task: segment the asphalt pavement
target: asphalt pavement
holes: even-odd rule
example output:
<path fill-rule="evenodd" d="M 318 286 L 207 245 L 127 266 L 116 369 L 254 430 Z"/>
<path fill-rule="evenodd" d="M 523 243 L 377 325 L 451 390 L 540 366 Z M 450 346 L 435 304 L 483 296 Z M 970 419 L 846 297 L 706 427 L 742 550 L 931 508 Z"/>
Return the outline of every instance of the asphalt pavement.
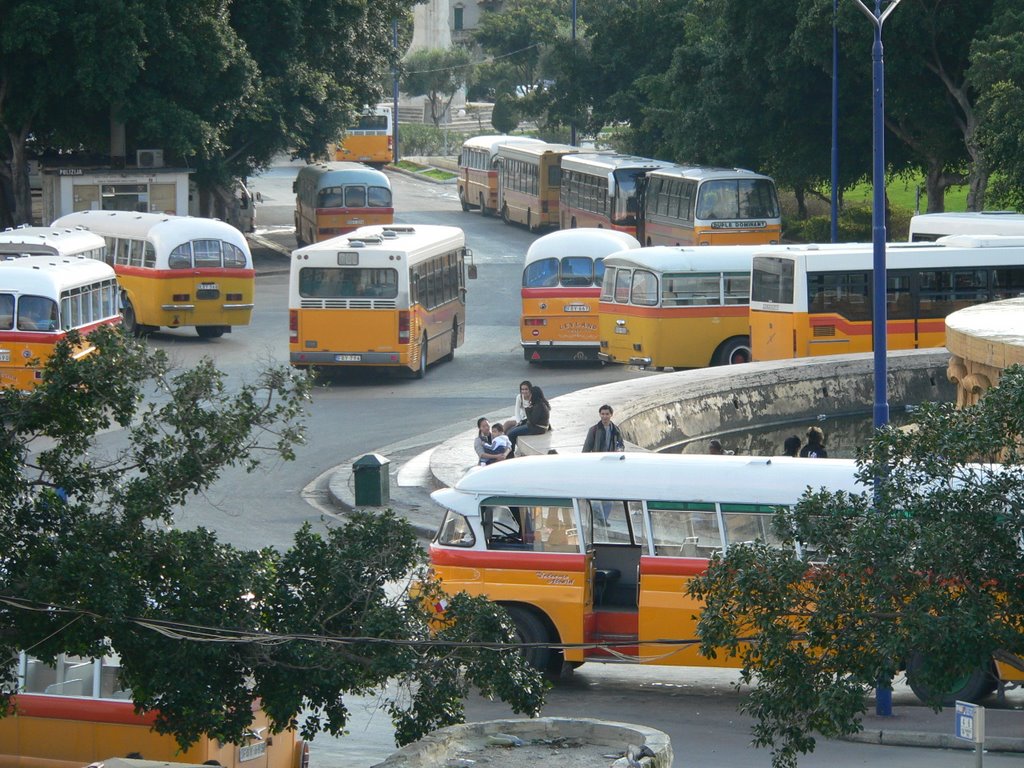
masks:
<path fill-rule="evenodd" d="M 429 492 L 452 482 L 472 461 L 471 441 L 461 432 L 450 436 L 439 436 L 436 445 L 425 445 L 423 440 L 412 439 L 401 445 L 384 448 L 377 455 L 386 460 L 387 480 L 383 488 L 384 506 L 405 517 L 423 540 L 430 540 L 440 523 L 441 511 L 430 499 Z M 891 716 L 879 716 L 871 712 L 863 717 L 863 730 L 848 740 L 885 745 L 946 748 L 973 750 L 976 745 L 955 737 L 955 720 L 953 707 L 936 712 L 924 706 L 899 705 Z M 1024 689 L 1007 691 L 1002 703 L 997 696 L 985 703 L 985 747 L 987 751 L 1024 753 Z M 290 252 L 287 242 L 291 235 L 283 232 L 277 236 L 272 233 L 249 235 L 257 275 L 281 274 L 288 272 Z M 338 466 L 328 475 L 328 498 L 340 514 L 357 509 L 355 462 L 363 456 L 356 456 Z M 360 499 L 366 499 L 367 488 L 374 488 L 379 480 L 364 480 L 361 485 Z M 360 504 L 359 509 L 374 509 L 370 505 Z"/>

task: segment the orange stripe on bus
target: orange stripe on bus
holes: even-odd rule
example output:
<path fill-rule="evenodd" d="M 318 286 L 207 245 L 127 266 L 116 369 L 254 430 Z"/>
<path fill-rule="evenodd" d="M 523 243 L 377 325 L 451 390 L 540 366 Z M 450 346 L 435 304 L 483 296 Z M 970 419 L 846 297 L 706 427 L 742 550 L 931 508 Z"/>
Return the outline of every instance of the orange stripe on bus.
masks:
<path fill-rule="evenodd" d="M 693 576 L 699 575 L 706 572 L 709 560 L 705 558 L 670 557 L 664 556 L 653 557 L 643 556 L 640 563 L 640 575 Z"/>
<path fill-rule="evenodd" d="M 748 317 L 748 307 L 744 305 L 733 305 L 729 306 L 711 305 L 676 307 L 640 307 L 633 305 L 610 304 L 606 302 L 602 304 L 604 313 L 617 314 L 630 317 L 673 318 L 680 317 L 684 318 L 701 317 Z"/>
<path fill-rule="evenodd" d="M 537 553 L 529 551 L 475 550 L 462 550 L 431 548 L 431 564 L 467 567 L 491 568 L 563 570 L 583 572 L 585 568 L 586 556 L 581 554 L 553 553 Z"/>

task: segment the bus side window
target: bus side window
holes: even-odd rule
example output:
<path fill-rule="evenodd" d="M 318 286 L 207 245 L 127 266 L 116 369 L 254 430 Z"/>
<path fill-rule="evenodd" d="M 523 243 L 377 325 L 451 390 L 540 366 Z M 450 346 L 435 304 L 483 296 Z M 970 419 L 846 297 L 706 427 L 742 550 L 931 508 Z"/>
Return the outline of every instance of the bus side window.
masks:
<path fill-rule="evenodd" d="M 465 516 L 450 510 L 448 510 L 437 535 L 437 543 L 448 546 L 471 547 L 475 544 L 475 538 L 471 526 Z"/>
<path fill-rule="evenodd" d="M 191 243 L 183 243 L 172 250 L 168 258 L 168 267 L 171 269 L 191 269 L 192 261 Z"/>
<path fill-rule="evenodd" d="M 783 545 L 781 539 L 774 530 L 773 523 L 775 508 L 767 505 L 741 504 L 721 504 L 723 519 L 725 523 L 727 541 L 731 545 L 759 541 L 772 547 L 779 548 Z"/>
<path fill-rule="evenodd" d="M 14 316 L 14 299 L 13 294 L 5 293 L 0 295 L 0 330 L 11 330 L 13 326 Z"/>
<path fill-rule="evenodd" d="M 655 554 L 660 556 L 709 558 L 714 552 L 722 550 L 722 540 L 714 503 L 703 502 L 650 502 L 648 506 Z"/>

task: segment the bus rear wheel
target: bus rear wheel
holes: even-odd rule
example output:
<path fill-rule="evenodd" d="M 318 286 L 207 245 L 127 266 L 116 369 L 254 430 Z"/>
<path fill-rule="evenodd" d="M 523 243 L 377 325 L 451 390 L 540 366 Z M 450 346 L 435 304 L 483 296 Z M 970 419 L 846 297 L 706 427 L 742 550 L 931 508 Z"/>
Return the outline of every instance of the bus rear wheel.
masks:
<path fill-rule="evenodd" d="M 201 338 L 208 339 L 220 338 L 225 332 L 225 326 L 196 326 L 197 335 Z"/>
<path fill-rule="evenodd" d="M 726 342 L 719 350 L 712 362 L 715 365 L 732 365 L 751 362 L 752 358 L 749 339 L 746 337 L 737 337 Z"/>
<path fill-rule="evenodd" d="M 516 606 L 505 606 L 507 611 L 515 627 L 517 642 L 531 647 L 523 647 L 520 651 L 529 665 L 550 677 L 560 669 L 560 657 L 550 648 L 542 645 L 551 641 L 546 627 L 539 617 L 529 610 Z"/>
<path fill-rule="evenodd" d="M 455 351 L 458 344 L 459 332 L 459 323 L 457 317 L 453 322 L 450 351 L 445 357 L 444 359 L 449 362 L 453 361 L 455 356 Z"/>
<path fill-rule="evenodd" d="M 998 687 L 998 680 L 991 662 L 977 666 L 964 676 L 958 679 L 951 690 L 940 692 L 934 690 L 920 679 L 921 671 L 927 663 L 927 657 L 918 652 L 913 655 L 907 665 L 906 673 L 907 681 L 916 697 L 925 704 L 932 704 L 937 700 L 944 706 L 953 706 L 957 700 L 977 703 L 993 692 Z"/>
<path fill-rule="evenodd" d="M 463 212 L 468 212 L 471 208 L 470 204 L 466 201 L 465 197 L 464 190 L 460 189 L 459 192 L 459 197 L 461 208 Z"/>
<path fill-rule="evenodd" d="M 492 214 L 491 210 L 487 208 L 484 195 L 481 192 L 479 195 L 479 207 L 483 216 L 488 217 Z"/>
<path fill-rule="evenodd" d="M 503 222 L 507 225 L 512 224 L 509 216 L 509 212 L 507 206 L 503 205 L 501 211 L 501 218 Z"/>
<path fill-rule="evenodd" d="M 426 333 L 424 333 L 419 348 L 419 365 L 414 375 L 416 379 L 422 379 L 425 375 L 427 366 L 428 340 Z"/>

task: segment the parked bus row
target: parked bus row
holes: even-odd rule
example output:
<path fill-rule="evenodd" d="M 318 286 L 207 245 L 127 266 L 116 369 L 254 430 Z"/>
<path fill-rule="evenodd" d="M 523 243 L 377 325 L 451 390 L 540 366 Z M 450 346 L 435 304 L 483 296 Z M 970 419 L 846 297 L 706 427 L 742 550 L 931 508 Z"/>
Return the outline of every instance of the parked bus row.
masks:
<path fill-rule="evenodd" d="M 557 360 L 592 360 L 654 368 L 687 368 L 820 355 L 871 351 L 873 246 L 869 244 L 773 245 L 688 247 L 644 246 L 623 233 L 571 230 L 542 236 L 528 249 L 522 274 L 520 331 L 525 360 L 536 363 Z M 948 236 L 934 243 L 891 243 L 887 255 L 887 318 L 890 349 L 932 348 L 945 344 L 944 321 L 948 314 L 969 305 L 1024 295 L 1024 237 Z"/>
<path fill-rule="evenodd" d="M 478 209 L 486 216 L 498 213 L 506 223 L 519 223 L 534 231 L 546 227 L 573 229 L 580 227 L 612 229 L 628 233 L 646 245 L 711 245 L 779 243 L 781 232 L 781 217 L 775 185 L 772 178 L 746 170 L 680 164 L 610 152 L 585 152 L 574 146 L 547 143 L 533 138 L 500 135 L 472 137 L 464 142 L 460 156 L 458 186 L 462 210 Z"/>
<path fill-rule="evenodd" d="M 688 596 L 689 581 L 706 570 L 709 558 L 737 543 L 761 542 L 769 546 L 783 546 L 771 523 L 778 508 L 792 508 L 808 488 L 860 493 L 870 490 L 858 482 L 855 461 L 848 460 L 628 453 L 593 453 L 576 455 L 527 457 L 498 463 L 466 474 L 455 486 L 431 494 L 445 513 L 430 547 L 430 566 L 449 595 L 461 592 L 488 597 L 508 610 L 529 663 L 556 675 L 564 663 L 608 662 L 674 666 L 735 667 L 740 661 L 722 652 L 712 659 L 699 653 L 697 623 L 704 605 Z M 951 697 L 975 701 L 994 691 L 999 681 L 1021 683 L 1024 671 L 988 659 L 962 681 Z M 800 557 L 813 560 L 814 541 L 794 544 Z M 927 699 L 927 693 L 910 668 L 907 675 L 914 692 Z"/>

